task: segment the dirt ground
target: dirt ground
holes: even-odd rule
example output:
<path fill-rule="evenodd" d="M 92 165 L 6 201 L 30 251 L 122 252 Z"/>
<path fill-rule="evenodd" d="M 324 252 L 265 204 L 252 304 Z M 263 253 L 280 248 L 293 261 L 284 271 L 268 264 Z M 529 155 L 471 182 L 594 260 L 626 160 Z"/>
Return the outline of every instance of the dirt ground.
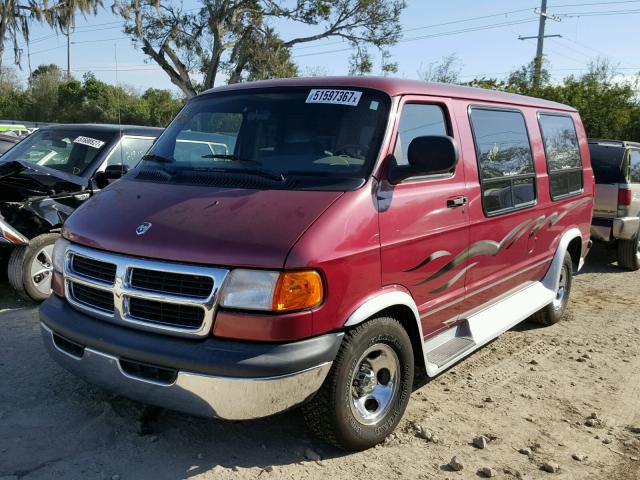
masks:
<path fill-rule="evenodd" d="M 582 273 L 575 278 L 569 313 L 565 320 L 550 328 L 538 328 L 525 322 L 432 381 L 420 380 L 399 429 L 381 446 L 358 454 L 339 452 L 308 436 L 300 413 L 294 412 L 255 422 L 229 423 L 202 419 L 155 409 L 108 394 L 68 374 L 49 359 L 41 343 L 36 308 L 16 300 L 6 283 L 0 283 L 0 479 L 188 479 L 277 479 L 378 478 L 479 479 L 479 468 L 490 467 L 497 478 L 640 479 L 640 274 L 618 270 L 609 250 L 593 251 Z M 462 471 L 452 471 L 445 466 L 454 455 L 464 465 Z M 416 437 L 418 427 L 431 431 L 436 441 Z M 473 439 L 482 434 L 489 440 L 484 449 L 475 448 Z M 548 473 L 540 468 L 546 463 L 560 467 L 556 473 Z"/>

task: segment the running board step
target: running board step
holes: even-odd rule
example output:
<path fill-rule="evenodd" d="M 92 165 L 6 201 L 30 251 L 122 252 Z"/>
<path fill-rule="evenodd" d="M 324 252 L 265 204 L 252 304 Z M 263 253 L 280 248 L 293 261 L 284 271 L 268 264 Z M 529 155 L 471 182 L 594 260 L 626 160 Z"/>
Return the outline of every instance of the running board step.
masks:
<path fill-rule="evenodd" d="M 555 293 L 550 290 L 541 282 L 537 282 L 502 299 L 496 303 L 467 317 L 464 321 L 449 329 L 429 339 L 423 343 L 423 350 L 428 376 L 432 377 L 436 375 L 522 321 L 551 302 L 555 297 Z"/>
<path fill-rule="evenodd" d="M 434 349 L 428 353 L 429 362 L 434 364 L 439 367 L 445 365 L 456 358 L 469 349 L 476 345 L 474 341 L 471 337 L 454 337 Z"/>

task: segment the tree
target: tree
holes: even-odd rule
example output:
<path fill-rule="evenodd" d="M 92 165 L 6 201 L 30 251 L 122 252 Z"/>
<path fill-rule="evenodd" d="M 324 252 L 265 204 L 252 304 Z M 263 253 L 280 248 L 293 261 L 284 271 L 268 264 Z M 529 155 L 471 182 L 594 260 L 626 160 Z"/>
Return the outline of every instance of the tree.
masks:
<path fill-rule="evenodd" d="M 427 82 L 454 83 L 455 84 L 460 83 L 460 77 L 461 67 L 459 57 L 454 53 L 444 56 L 439 62 L 431 62 L 426 69 L 422 69 L 417 73 L 421 79 Z"/>
<path fill-rule="evenodd" d="M 29 78 L 29 94 L 27 103 L 28 115 L 36 121 L 46 121 L 47 119 L 56 118 L 58 114 L 58 94 L 63 75 L 60 69 L 57 65 L 52 64 L 48 65 L 40 65 L 34 70 Z"/>
<path fill-rule="evenodd" d="M 372 46 L 382 51 L 397 42 L 401 31 L 399 17 L 405 6 L 405 0 L 200 0 L 201 7 L 196 10 L 185 10 L 180 4 L 155 0 L 116 0 L 112 8 L 125 19 L 125 31 L 150 59 L 158 64 L 167 74 L 172 82 L 189 98 L 203 89 L 212 88 L 221 74 L 225 75 L 229 83 L 247 80 L 297 75 L 297 70 L 290 53 L 295 45 L 331 38 L 340 38 L 353 47 L 352 70 L 367 73 L 372 62 L 367 48 Z M 313 29 L 313 33 L 284 40 L 272 25 L 284 21 L 309 29 Z"/>
<path fill-rule="evenodd" d="M 2 63 L 5 50 L 5 42 L 10 41 L 13 43 L 14 53 L 14 63 L 19 65 L 21 60 L 21 55 L 22 51 L 19 46 L 18 41 L 21 36 L 28 42 L 29 34 L 29 27 L 31 20 L 42 20 L 42 14 L 41 3 L 36 0 L 27 0 L 21 1 L 17 0 L 6 0 L 0 3 L 0 68 L 2 68 Z"/>
<path fill-rule="evenodd" d="M 73 18 L 76 10 L 86 13 L 97 13 L 97 8 L 102 4 L 101 0 L 62 0 L 50 7 L 47 0 L 5 0 L 0 3 L 0 69 L 2 65 L 2 60 L 5 49 L 5 42 L 11 41 L 14 49 L 14 63 L 19 66 L 21 62 L 22 51 L 18 42 L 21 37 L 28 45 L 30 30 L 30 25 L 33 21 L 44 22 L 53 27 L 61 30 L 68 25 L 73 26 Z"/>

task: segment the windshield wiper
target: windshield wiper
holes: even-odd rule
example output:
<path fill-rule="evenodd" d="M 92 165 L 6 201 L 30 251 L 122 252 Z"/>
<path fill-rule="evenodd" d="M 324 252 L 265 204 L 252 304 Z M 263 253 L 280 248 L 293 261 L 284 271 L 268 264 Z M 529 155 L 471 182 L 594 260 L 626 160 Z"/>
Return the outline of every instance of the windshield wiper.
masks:
<path fill-rule="evenodd" d="M 164 157 L 156 154 L 147 154 L 142 157 L 141 160 L 145 161 L 149 161 L 157 163 L 174 163 L 175 160 L 171 158 Z"/>
<path fill-rule="evenodd" d="M 277 173 L 260 167 L 261 163 L 254 160 L 243 159 L 231 154 L 207 154 L 202 156 L 202 158 L 216 158 L 230 160 L 242 164 L 256 165 L 259 166 L 254 168 L 228 169 L 214 169 L 214 171 L 218 171 L 226 173 L 232 173 L 236 172 L 241 173 L 260 176 L 269 179 L 282 182 L 286 181 L 286 176 L 282 173 Z"/>

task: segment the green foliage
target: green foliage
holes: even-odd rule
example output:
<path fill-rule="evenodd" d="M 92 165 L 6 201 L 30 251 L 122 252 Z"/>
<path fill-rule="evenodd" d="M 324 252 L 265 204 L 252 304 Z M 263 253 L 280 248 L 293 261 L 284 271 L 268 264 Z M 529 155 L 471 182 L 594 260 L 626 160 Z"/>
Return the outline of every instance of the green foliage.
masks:
<path fill-rule="evenodd" d="M 91 73 L 85 75 L 82 81 L 74 78 L 68 79 L 56 65 L 41 65 L 33 71 L 26 88 L 22 87 L 9 69 L 0 74 L 0 118 L 39 122 L 78 123 L 116 123 L 159 126 L 164 127 L 169 123 L 184 104 L 183 100 L 177 98 L 169 91 L 150 88 L 141 95 L 131 89 L 121 86 L 110 85 L 99 80 Z"/>
<path fill-rule="evenodd" d="M 371 72 L 373 63 L 367 47 L 373 47 L 382 52 L 382 73 L 396 72 L 397 66 L 387 58 L 387 47 L 396 43 L 401 35 L 400 14 L 407 4 L 402 0 L 198 0 L 199 9 L 185 9 L 182 3 L 177 1 L 139 0 L 115 0 L 112 9 L 125 19 L 125 31 L 142 51 L 163 69 L 173 83 L 188 97 L 217 84 L 221 75 L 229 83 L 251 80 L 297 76 L 298 70 L 291 54 L 293 46 L 329 38 L 341 39 L 355 51 L 351 60 L 351 73 L 364 74 Z M 300 36 L 285 40 L 274 27 L 285 22 L 294 26 L 293 31 L 301 32 Z"/>
<path fill-rule="evenodd" d="M 534 62 L 521 66 L 503 79 L 481 77 L 462 83 L 459 78 L 460 63 L 455 55 L 449 55 L 429 65 L 429 70 L 418 72 L 419 76 L 426 81 L 442 81 L 470 86 L 503 91 L 541 98 L 573 106 L 579 111 L 588 136 L 592 138 L 605 138 L 636 141 L 640 141 L 640 73 L 632 77 L 621 77 L 614 66 L 606 59 L 597 58 L 589 64 L 587 72 L 581 75 L 571 75 L 558 82 L 551 81 L 550 66 L 543 60 L 539 81 L 535 81 L 535 66 Z"/>

